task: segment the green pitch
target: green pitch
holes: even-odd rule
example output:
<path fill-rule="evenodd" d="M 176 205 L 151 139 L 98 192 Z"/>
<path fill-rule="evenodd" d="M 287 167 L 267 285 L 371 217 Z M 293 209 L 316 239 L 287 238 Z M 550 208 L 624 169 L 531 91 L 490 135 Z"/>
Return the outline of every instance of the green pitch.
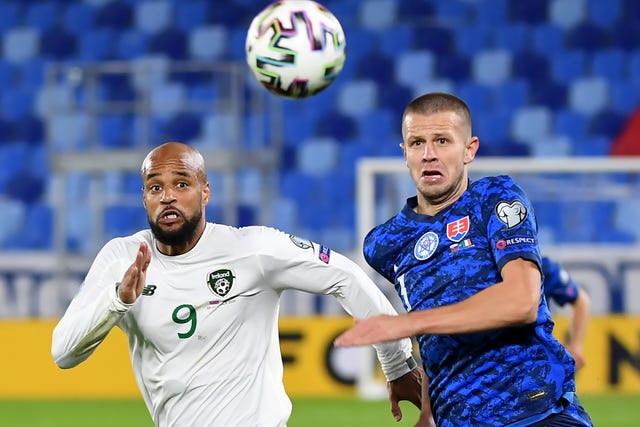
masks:
<path fill-rule="evenodd" d="M 0 401 L 0 426 L 17 427 L 149 427 L 153 426 L 142 402 L 137 400 L 65 401 Z M 417 410 L 404 401 L 402 405 L 404 417 L 402 421 L 397 423 L 393 421 L 386 401 L 370 401 L 335 399 L 300 399 L 293 399 L 293 412 L 288 427 L 345 427 L 362 426 L 375 427 L 398 426 L 412 426 L 418 414 Z M 608 396 L 584 396 L 580 398 L 591 415 L 596 427 L 636 427 L 640 418 L 640 395 L 612 395 Z"/>

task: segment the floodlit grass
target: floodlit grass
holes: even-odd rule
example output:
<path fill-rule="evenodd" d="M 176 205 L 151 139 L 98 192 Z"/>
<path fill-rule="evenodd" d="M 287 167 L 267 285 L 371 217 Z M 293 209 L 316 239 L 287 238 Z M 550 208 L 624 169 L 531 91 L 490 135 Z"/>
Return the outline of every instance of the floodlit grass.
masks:
<path fill-rule="evenodd" d="M 0 426 L 15 427 L 152 427 L 153 425 L 142 401 L 137 400 L 65 401 L 6 401 L 0 401 Z M 397 423 L 392 419 L 387 400 L 366 401 L 360 400 L 299 398 L 293 400 L 293 412 L 288 427 L 344 427 L 365 426 L 369 427 L 404 426 L 412 426 L 418 415 L 418 410 L 405 401 L 401 405 L 404 415 L 403 421 Z M 581 396 L 582 403 L 591 415 L 596 427 L 636 427 L 640 418 L 640 395 L 599 395 L 597 396 Z"/>

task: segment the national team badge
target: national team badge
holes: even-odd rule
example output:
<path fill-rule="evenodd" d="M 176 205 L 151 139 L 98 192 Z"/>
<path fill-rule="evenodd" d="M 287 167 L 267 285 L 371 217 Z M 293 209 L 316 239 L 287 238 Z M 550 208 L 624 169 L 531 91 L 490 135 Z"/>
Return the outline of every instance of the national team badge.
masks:
<path fill-rule="evenodd" d="M 301 238 L 290 233 L 289 237 L 292 242 L 298 247 L 302 249 L 306 249 L 313 248 L 313 243 L 310 241 L 306 239 Z"/>
<path fill-rule="evenodd" d="M 469 230 L 469 222 L 470 224 L 469 216 L 454 221 L 447 224 L 446 229 L 448 239 L 454 242 L 458 242 L 464 238 Z"/>
<path fill-rule="evenodd" d="M 513 228 L 524 222 L 527 216 L 527 210 L 523 203 L 518 200 L 515 200 L 511 202 L 500 201 L 496 206 L 496 214 L 499 220 L 507 226 L 508 229 Z"/>
<path fill-rule="evenodd" d="M 207 281 L 209 287 L 217 296 L 223 297 L 227 295 L 230 291 L 233 285 L 235 277 L 230 269 L 220 269 L 213 272 L 209 273 Z"/>
<path fill-rule="evenodd" d="M 425 260 L 431 257 L 435 252 L 438 246 L 439 238 L 437 234 L 433 231 L 429 231 L 419 238 L 414 247 L 414 255 L 416 259 L 421 260 Z"/>

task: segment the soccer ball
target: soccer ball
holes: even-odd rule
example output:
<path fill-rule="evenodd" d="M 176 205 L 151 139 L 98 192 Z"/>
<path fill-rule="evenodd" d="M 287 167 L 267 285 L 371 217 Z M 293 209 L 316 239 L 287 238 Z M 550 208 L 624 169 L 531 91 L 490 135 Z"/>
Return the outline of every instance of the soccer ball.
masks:
<path fill-rule="evenodd" d="M 270 4 L 253 19 L 248 30 L 245 46 L 246 50 L 246 60 L 253 75 L 270 93 L 289 98 L 304 98 L 314 95 L 328 87 L 336 78 L 342 70 L 345 59 L 346 42 L 344 32 L 338 19 L 324 6 L 311 0 L 282 0 Z"/>

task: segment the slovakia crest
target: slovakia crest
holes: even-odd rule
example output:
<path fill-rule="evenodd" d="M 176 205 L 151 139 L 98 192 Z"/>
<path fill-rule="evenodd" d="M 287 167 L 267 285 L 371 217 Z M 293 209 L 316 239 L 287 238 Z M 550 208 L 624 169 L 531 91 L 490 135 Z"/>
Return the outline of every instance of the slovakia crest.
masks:
<path fill-rule="evenodd" d="M 433 231 L 429 231 L 419 238 L 414 247 L 414 255 L 416 259 L 421 260 L 425 260 L 431 257 L 435 252 L 438 246 L 439 238 L 437 234 Z"/>
<path fill-rule="evenodd" d="M 462 240 L 467 234 L 469 230 L 469 222 L 470 224 L 469 216 L 450 222 L 446 226 L 446 231 L 448 239 L 454 242 L 458 242 Z"/>

